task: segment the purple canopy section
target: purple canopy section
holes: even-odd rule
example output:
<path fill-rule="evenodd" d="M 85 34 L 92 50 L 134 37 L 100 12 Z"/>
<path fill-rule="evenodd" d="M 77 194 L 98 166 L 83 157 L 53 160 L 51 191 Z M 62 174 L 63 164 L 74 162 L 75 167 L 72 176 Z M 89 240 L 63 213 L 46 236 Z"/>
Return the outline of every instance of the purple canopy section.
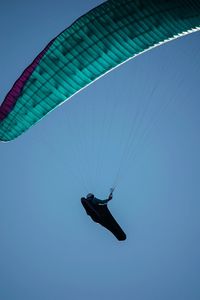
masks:
<path fill-rule="evenodd" d="M 39 54 L 30 65 L 26 68 L 22 74 L 14 84 L 10 91 L 9 92 L 6 96 L 4 101 L 0 107 L 0 121 L 3 121 L 12 110 L 16 104 L 17 100 L 21 93 L 23 89 L 25 84 L 35 69 L 38 65 L 40 61 L 44 56 L 54 41 L 56 39 L 53 39 Z"/>

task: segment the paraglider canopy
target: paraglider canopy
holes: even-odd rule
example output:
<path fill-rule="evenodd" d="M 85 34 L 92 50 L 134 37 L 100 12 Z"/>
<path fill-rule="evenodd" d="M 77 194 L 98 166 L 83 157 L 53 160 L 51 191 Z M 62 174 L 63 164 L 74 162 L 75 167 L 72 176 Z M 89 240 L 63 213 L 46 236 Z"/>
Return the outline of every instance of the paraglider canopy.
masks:
<path fill-rule="evenodd" d="M 188 0 L 183 1 L 177 0 L 170 1 L 150 0 L 131 1 L 129 0 L 108 0 L 86 14 L 80 18 L 49 43 L 45 48 L 26 69 L 15 83 L 2 104 L 0 108 L 0 141 L 9 141 L 16 138 L 41 119 L 48 113 L 94 81 L 126 61 L 145 51 L 163 43 L 185 34 L 199 30 L 200 22 L 200 1 Z"/>

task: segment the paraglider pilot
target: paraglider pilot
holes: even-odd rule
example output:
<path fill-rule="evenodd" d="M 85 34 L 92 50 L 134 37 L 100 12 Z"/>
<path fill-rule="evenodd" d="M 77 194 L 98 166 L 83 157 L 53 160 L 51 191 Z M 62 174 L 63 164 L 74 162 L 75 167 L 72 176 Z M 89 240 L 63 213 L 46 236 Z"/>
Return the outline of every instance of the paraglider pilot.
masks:
<path fill-rule="evenodd" d="M 126 235 L 123 231 L 110 212 L 107 206 L 107 204 L 113 197 L 113 189 L 111 189 L 111 191 L 107 199 L 103 200 L 101 200 L 95 197 L 94 194 L 90 193 L 85 197 L 87 198 L 83 197 L 81 198 L 81 202 L 86 211 L 87 214 L 91 217 L 93 221 L 100 224 L 114 234 L 117 239 L 121 241 L 126 239 Z"/>
<path fill-rule="evenodd" d="M 103 205 L 107 204 L 112 198 L 113 197 L 112 193 L 112 191 L 109 195 L 108 199 L 102 200 L 99 199 L 95 197 L 94 196 L 92 193 L 89 193 L 86 198 L 88 202 L 93 203 L 91 204 Z"/>

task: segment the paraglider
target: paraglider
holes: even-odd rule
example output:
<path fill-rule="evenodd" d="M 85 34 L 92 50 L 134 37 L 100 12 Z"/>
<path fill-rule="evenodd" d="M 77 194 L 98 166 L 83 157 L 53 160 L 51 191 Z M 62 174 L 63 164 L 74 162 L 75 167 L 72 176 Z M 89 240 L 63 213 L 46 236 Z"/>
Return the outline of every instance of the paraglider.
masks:
<path fill-rule="evenodd" d="M 86 198 L 82 197 L 81 202 L 86 211 L 87 214 L 91 217 L 94 222 L 98 223 L 110 231 L 119 241 L 123 241 L 126 239 L 126 235 L 119 225 L 113 217 L 109 210 L 107 206 L 107 204 L 113 197 L 113 191 L 112 188 L 108 198 L 104 200 L 101 200 L 97 198 L 91 193 L 88 194 Z"/>
<path fill-rule="evenodd" d="M 81 17 L 49 43 L 44 49 L 25 70 L 10 90 L 0 108 L 0 141 L 9 141 L 14 139 L 20 135 L 54 109 L 63 103 L 78 92 L 108 72 L 139 54 L 165 42 L 195 31 L 200 30 L 200 2 L 195 0 L 187 0 L 183 1 L 177 0 L 170 1 L 152 0 L 108 0 L 90 11 Z"/>
<path fill-rule="evenodd" d="M 102 76 L 129 60 L 142 53 L 166 42 L 187 34 L 200 30 L 200 1 L 192 0 L 175 0 L 171 1 L 157 0 L 108 0 L 82 16 L 49 43 L 25 70 L 8 93 L 0 107 L 0 141 L 11 141 L 19 136 L 57 107 Z M 93 196 L 90 202 L 90 197 L 81 199 L 82 204 L 90 217 L 113 233 L 118 240 L 126 240 L 126 235 L 111 214 L 107 206 L 108 199 L 103 203 Z"/>

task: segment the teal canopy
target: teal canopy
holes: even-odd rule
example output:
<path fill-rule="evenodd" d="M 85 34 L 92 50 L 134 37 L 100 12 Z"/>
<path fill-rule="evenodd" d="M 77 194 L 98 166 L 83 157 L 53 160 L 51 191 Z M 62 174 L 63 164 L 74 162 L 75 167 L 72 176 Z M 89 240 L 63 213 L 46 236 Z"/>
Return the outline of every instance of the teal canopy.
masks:
<path fill-rule="evenodd" d="M 15 83 L 2 104 L 0 108 L 0 141 L 9 141 L 17 137 L 41 119 L 48 113 L 63 103 L 78 92 L 108 72 L 137 55 L 142 53 L 147 50 L 171 40 L 200 29 L 200 0 L 195 0 L 109 0 L 90 11 L 81 17 L 49 43 L 42 52 L 38 55 L 30 66 L 26 69 Z"/>

